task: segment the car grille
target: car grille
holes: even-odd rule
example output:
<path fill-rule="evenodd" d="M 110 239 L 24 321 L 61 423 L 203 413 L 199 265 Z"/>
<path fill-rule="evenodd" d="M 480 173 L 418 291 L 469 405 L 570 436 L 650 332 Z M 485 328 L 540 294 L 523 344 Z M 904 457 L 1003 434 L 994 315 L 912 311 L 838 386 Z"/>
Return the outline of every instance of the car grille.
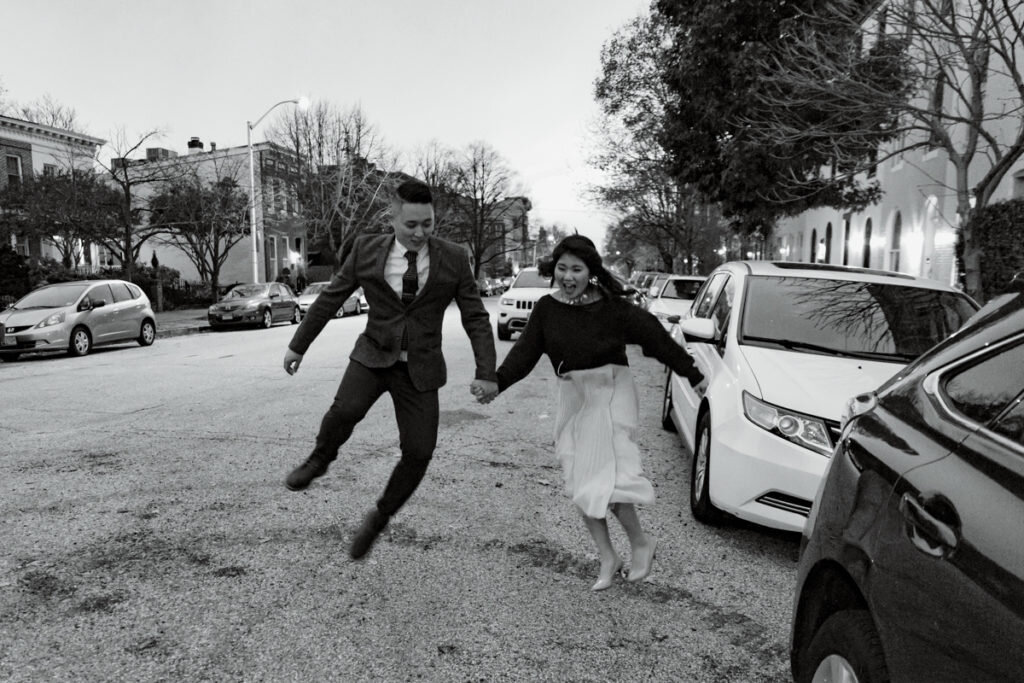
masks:
<path fill-rule="evenodd" d="M 811 501 L 805 500 L 794 496 L 774 491 L 763 495 L 757 499 L 757 502 L 767 506 L 798 514 L 805 517 L 808 516 L 812 505 Z"/>
<path fill-rule="evenodd" d="M 27 325 L 23 326 L 18 326 L 6 327 L 4 330 L 4 334 L 10 335 L 19 333 L 24 331 L 30 329 L 31 325 Z"/>
<path fill-rule="evenodd" d="M 516 301 L 515 304 L 517 309 L 522 310 L 532 310 L 535 302 L 531 301 Z"/>

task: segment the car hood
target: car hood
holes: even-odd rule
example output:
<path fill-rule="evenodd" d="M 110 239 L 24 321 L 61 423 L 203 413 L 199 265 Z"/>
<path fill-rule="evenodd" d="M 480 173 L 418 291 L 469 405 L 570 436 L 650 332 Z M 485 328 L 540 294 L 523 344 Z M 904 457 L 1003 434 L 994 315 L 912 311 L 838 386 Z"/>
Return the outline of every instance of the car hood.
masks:
<path fill-rule="evenodd" d="M 0 324 L 11 327 L 20 327 L 33 326 L 40 322 L 51 315 L 61 312 L 71 312 L 75 309 L 61 306 L 63 307 L 40 309 L 34 309 L 21 311 L 17 310 L 12 311 L 8 310 L 0 312 Z"/>
<path fill-rule="evenodd" d="M 904 363 L 884 362 L 845 358 L 745 345 L 739 347 L 750 368 L 762 393 L 761 399 L 776 405 L 813 416 L 838 421 L 848 400 L 859 394 L 874 390 L 903 367 Z"/>
<path fill-rule="evenodd" d="M 216 303 L 215 306 L 226 307 L 230 307 L 232 308 L 266 300 L 266 297 L 260 296 L 255 296 L 253 297 L 224 299 Z"/>
<path fill-rule="evenodd" d="M 314 294 L 309 294 L 301 295 L 297 297 L 297 302 L 301 305 L 307 305 L 312 303 L 319 295 L 319 293 Z"/>
<path fill-rule="evenodd" d="M 674 299 L 656 299 L 650 303 L 648 310 L 652 313 L 667 313 L 671 315 L 683 315 L 689 311 L 692 305 L 692 300 Z"/>
<path fill-rule="evenodd" d="M 513 298 L 517 300 L 530 301 L 535 301 L 542 297 L 556 290 L 553 288 L 536 288 L 523 287 L 519 288 L 510 288 L 503 294 L 503 298 Z"/>

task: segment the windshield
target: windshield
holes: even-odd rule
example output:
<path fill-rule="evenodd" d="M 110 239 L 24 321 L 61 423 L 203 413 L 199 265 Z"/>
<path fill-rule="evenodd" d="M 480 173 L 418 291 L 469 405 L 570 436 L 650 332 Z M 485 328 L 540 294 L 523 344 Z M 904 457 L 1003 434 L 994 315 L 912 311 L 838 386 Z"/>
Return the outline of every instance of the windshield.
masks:
<path fill-rule="evenodd" d="M 974 306 L 962 294 L 908 286 L 813 278 L 752 276 L 748 279 L 747 292 L 740 331 L 743 344 L 780 346 L 784 348 L 867 358 L 912 360 L 956 331 L 974 312 Z"/>
<path fill-rule="evenodd" d="M 51 308 L 71 306 L 78 300 L 89 284 L 68 284 L 48 286 L 30 293 L 17 302 L 12 307 L 17 310 Z"/>
<path fill-rule="evenodd" d="M 518 275 L 512 285 L 513 288 L 551 288 L 550 278 L 542 277 L 537 270 L 523 270 Z"/>
<path fill-rule="evenodd" d="M 302 291 L 302 295 L 312 295 L 320 293 L 327 285 L 327 283 L 315 283 L 307 287 Z"/>
<path fill-rule="evenodd" d="M 703 280 L 669 280 L 664 286 L 662 293 L 660 294 L 661 298 L 671 299 L 694 300 L 700 288 L 703 284 Z"/>
<path fill-rule="evenodd" d="M 240 285 L 236 286 L 229 291 L 225 298 L 227 299 L 236 298 L 246 298 L 258 296 L 267 296 L 268 285 L 260 284 L 250 284 L 248 285 Z"/>

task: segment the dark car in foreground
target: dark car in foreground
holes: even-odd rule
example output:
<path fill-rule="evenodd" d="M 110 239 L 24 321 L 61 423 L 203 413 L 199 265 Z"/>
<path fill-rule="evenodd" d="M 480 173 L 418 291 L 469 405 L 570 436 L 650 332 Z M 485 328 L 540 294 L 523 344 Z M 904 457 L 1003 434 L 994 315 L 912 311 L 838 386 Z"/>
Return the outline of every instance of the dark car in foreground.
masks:
<path fill-rule="evenodd" d="M 795 681 L 925 681 L 929 682 L 1024 681 L 1024 294 L 983 312 L 874 391 L 851 400 L 841 435 L 804 530 L 791 634 L 791 663 Z"/>
<path fill-rule="evenodd" d="M 257 325 L 266 329 L 278 322 L 299 323 L 301 316 L 298 299 L 289 286 L 283 283 L 252 283 L 235 285 L 221 300 L 208 309 L 208 321 L 212 330 L 239 325 Z"/>

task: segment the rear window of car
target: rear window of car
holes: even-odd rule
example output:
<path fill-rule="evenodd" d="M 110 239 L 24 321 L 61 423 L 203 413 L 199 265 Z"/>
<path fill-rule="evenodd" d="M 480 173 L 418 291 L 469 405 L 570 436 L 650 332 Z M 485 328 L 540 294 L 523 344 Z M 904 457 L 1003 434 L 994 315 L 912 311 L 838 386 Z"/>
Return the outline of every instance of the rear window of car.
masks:
<path fill-rule="evenodd" d="M 672 299 L 694 300 L 703 283 L 703 280 L 669 280 L 665 285 L 661 294 L 661 298 Z"/>
<path fill-rule="evenodd" d="M 134 298 L 126 283 L 111 283 L 110 287 L 114 297 L 114 302 L 119 302 L 128 301 Z"/>
<path fill-rule="evenodd" d="M 975 308 L 968 298 L 958 293 L 901 285 L 830 279 L 795 277 L 750 276 L 747 281 L 740 332 L 742 343 L 777 346 L 794 350 L 890 360 L 912 360 L 957 330 L 974 313 Z"/>
<path fill-rule="evenodd" d="M 521 271 L 516 278 L 512 285 L 513 288 L 549 288 L 551 279 L 540 275 L 538 271 Z"/>

